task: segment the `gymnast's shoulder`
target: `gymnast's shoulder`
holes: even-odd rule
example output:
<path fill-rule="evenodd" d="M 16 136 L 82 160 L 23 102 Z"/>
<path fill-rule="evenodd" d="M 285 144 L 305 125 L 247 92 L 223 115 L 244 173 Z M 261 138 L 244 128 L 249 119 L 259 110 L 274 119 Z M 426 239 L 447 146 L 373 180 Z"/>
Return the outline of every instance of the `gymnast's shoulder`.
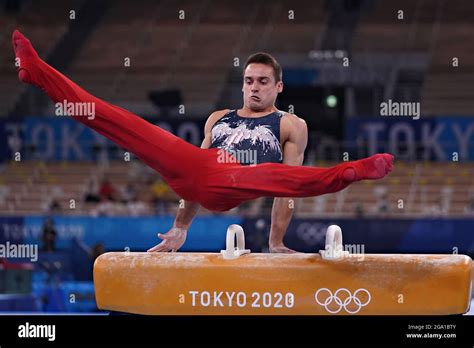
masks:
<path fill-rule="evenodd" d="M 282 126 L 286 126 L 294 129 L 298 131 L 307 131 L 307 125 L 305 120 L 301 118 L 294 114 L 288 112 L 284 112 L 281 120 L 282 124 Z"/>
<path fill-rule="evenodd" d="M 212 128 L 217 121 L 227 114 L 230 110 L 231 109 L 221 109 L 223 110 L 218 110 L 211 113 L 209 117 L 207 118 L 205 126 L 205 130 L 208 131 Z"/>
<path fill-rule="evenodd" d="M 224 116 L 231 110 L 229 109 L 221 109 L 223 110 L 219 110 L 212 112 L 208 118 L 206 123 L 208 123 L 212 125 Z"/>

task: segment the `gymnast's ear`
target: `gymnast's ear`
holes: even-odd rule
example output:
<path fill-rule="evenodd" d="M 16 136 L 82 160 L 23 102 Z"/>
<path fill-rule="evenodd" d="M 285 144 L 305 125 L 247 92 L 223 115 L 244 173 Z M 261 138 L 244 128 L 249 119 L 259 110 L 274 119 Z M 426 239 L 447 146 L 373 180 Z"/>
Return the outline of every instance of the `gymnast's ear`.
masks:
<path fill-rule="evenodd" d="M 281 93 L 283 90 L 283 81 L 278 81 L 276 84 L 278 93 Z"/>

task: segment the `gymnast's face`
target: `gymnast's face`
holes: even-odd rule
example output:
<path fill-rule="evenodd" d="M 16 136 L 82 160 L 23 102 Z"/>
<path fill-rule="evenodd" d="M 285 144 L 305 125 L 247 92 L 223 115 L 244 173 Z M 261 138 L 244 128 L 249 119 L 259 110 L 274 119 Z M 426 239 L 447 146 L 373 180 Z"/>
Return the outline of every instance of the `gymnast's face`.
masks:
<path fill-rule="evenodd" d="M 252 63 L 247 66 L 244 73 L 243 84 L 242 90 L 245 107 L 255 112 L 261 112 L 269 110 L 274 106 L 278 93 L 281 93 L 283 88 L 283 82 L 281 81 L 276 82 L 275 80 L 273 68 L 267 65 L 258 63 Z"/>

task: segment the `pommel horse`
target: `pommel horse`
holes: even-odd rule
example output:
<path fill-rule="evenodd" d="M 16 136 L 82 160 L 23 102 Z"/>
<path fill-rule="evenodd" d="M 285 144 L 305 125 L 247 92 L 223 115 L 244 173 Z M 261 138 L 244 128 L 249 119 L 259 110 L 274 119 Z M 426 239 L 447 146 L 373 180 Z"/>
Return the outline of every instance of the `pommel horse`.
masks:
<path fill-rule="evenodd" d="M 383 254 L 351 254 L 343 248 L 341 228 L 336 225 L 329 226 L 326 235 L 326 248 L 318 253 L 276 254 L 251 253 L 245 246 L 244 230 L 238 225 L 230 225 L 227 232 L 226 249 L 218 253 L 174 253 L 108 252 L 95 259 L 94 280 L 97 305 L 99 309 L 149 315 L 437 315 L 460 314 L 468 312 L 471 296 L 471 258 L 465 255 Z"/>

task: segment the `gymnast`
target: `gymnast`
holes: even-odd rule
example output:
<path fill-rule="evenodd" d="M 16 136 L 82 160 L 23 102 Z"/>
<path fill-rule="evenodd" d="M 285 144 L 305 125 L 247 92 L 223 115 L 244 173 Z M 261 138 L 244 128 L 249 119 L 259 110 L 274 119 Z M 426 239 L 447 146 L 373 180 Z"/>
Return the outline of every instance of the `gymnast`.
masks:
<path fill-rule="evenodd" d="M 322 168 L 276 163 L 272 158 L 266 159 L 268 151 L 260 153 L 259 164 L 246 165 L 236 160 L 222 160 L 223 151 L 229 155 L 224 158 L 235 158 L 232 145 L 236 143 L 221 133 L 238 125 L 234 119 L 286 118 L 302 125 L 302 120 L 293 115 L 277 110 L 274 105 L 277 95 L 282 89 L 281 75 L 274 74 L 274 69 L 263 63 L 252 63 L 247 65 L 244 74 L 244 107 L 240 110 L 225 110 L 213 113 L 206 124 L 206 136 L 201 149 L 124 109 L 108 103 L 90 94 L 42 60 L 38 55 L 27 38 L 15 29 L 12 39 L 20 81 L 40 88 L 56 103 L 86 103 L 95 105 L 95 118 L 75 114 L 70 116 L 128 150 L 160 174 L 177 195 L 193 206 L 200 205 L 212 211 L 227 211 L 247 201 L 266 196 L 275 197 L 308 197 L 337 192 L 358 181 L 384 178 L 393 168 L 393 155 L 385 153 L 354 161 L 345 162 L 329 168 Z M 176 251 L 185 241 L 187 228 L 175 227 L 165 235 L 158 234 L 164 241 L 148 251 Z M 281 145 L 277 136 L 278 143 L 267 141 L 266 146 L 273 145 L 273 154 L 281 152 Z M 249 129 L 244 127 L 234 137 L 245 137 L 251 141 L 257 141 L 248 136 Z M 292 252 L 281 244 L 273 252 Z M 275 137 L 275 133 L 268 133 L 268 127 L 261 127 L 267 137 Z M 260 135 L 253 131 L 256 138 Z"/>

